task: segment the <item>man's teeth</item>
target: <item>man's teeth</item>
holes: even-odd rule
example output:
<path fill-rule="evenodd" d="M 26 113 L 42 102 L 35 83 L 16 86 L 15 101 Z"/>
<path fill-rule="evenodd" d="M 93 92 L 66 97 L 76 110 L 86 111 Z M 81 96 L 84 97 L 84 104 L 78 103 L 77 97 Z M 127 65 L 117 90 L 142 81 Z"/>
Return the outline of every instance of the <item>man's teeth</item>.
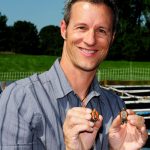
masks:
<path fill-rule="evenodd" d="M 95 50 L 89 50 L 83 49 L 81 50 L 85 53 L 92 54 L 96 52 Z"/>

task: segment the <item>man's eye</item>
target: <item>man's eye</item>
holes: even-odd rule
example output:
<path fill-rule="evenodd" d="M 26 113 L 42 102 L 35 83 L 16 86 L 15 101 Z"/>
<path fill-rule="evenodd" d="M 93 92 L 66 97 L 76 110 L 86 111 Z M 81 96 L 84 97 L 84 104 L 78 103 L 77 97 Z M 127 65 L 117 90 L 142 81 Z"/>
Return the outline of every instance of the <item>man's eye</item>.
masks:
<path fill-rule="evenodd" d="M 81 30 L 86 30 L 86 27 L 82 26 L 79 26 L 78 29 Z"/>
<path fill-rule="evenodd" d="M 107 34 L 107 32 L 103 29 L 99 29 L 99 33 L 102 34 Z"/>

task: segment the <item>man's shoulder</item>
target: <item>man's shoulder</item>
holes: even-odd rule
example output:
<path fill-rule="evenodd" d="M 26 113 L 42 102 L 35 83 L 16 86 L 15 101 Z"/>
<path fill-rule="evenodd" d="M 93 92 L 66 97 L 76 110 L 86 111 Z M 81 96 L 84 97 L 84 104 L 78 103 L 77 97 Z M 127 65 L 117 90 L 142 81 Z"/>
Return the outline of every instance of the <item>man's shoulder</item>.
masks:
<path fill-rule="evenodd" d="M 15 81 L 5 88 L 5 90 L 1 93 L 0 100 L 0 101 L 4 101 L 2 102 L 6 103 L 6 100 L 12 102 L 10 103 L 14 103 L 14 102 L 18 105 L 16 106 L 20 106 L 23 100 L 26 100 L 26 102 L 29 102 L 29 97 L 32 98 L 30 97 L 34 98 L 35 92 L 39 91 L 38 92 L 40 93 L 42 87 L 41 84 L 44 84 L 45 81 L 43 76 L 45 75 L 45 72 L 39 75 L 36 73 L 31 76 L 27 77 L 26 78 Z"/>
<path fill-rule="evenodd" d="M 44 85 L 44 84 L 46 81 L 45 76 L 46 72 L 42 72 L 44 73 L 38 74 L 36 73 L 32 75 L 25 78 L 14 81 L 9 84 L 1 94 L 6 97 L 6 95 L 19 95 L 21 98 L 21 95 L 23 95 L 28 92 L 29 94 L 30 92 L 28 91 L 31 91 L 31 89 L 36 88 L 38 84 L 40 84 Z"/>
<path fill-rule="evenodd" d="M 46 77 L 45 76 L 46 72 L 44 72 L 40 74 L 36 73 L 32 75 L 22 79 L 18 80 L 14 82 L 16 85 L 17 86 L 24 87 L 33 85 L 40 81 L 42 83 L 46 82 Z"/>

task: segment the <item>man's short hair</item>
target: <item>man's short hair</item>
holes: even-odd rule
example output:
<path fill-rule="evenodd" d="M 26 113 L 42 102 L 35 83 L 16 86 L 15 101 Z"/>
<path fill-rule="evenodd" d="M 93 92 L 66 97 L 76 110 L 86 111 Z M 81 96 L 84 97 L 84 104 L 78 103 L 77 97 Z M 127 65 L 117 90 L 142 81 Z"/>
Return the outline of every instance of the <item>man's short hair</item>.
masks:
<path fill-rule="evenodd" d="M 118 20 L 118 9 L 116 5 L 114 0 L 66 0 L 64 10 L 64 19 L 67 25 L 69 24 L 71 13 L 71 9 L 73 4 L 77 2 L 84 1 L 82 2 L 87 2 L 95 4 L 104 4 L 109 7 L 110 7 L 113 13 L 113 32 L 115 32 L 117 28 Z"/>

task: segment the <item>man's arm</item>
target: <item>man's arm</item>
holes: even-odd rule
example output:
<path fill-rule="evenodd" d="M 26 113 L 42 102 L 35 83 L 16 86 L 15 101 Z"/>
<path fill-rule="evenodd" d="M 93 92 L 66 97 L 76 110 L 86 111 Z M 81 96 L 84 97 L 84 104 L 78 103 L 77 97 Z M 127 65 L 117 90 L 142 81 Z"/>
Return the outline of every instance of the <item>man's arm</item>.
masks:
<path fill-rule="evenodd" d="M 31 102 L 29 101 L 30 97 L 25 91 L 24 87 L 16 86 L 14 82 L 13 84 L 12 84 L 4 90 L 0 98 L 0 148 L 4 149 L 5 150 L 16 150 L 16 148 L 19 150 L 30 150 L 34 147 L 37 147 L 34 149 L 39 150 L 37 149 L 42 150 L 35 139 L 33 139 L 34 135 L 34 134 L 31 122 L 34 117 L 33 114 L 31 107 Z"/>

